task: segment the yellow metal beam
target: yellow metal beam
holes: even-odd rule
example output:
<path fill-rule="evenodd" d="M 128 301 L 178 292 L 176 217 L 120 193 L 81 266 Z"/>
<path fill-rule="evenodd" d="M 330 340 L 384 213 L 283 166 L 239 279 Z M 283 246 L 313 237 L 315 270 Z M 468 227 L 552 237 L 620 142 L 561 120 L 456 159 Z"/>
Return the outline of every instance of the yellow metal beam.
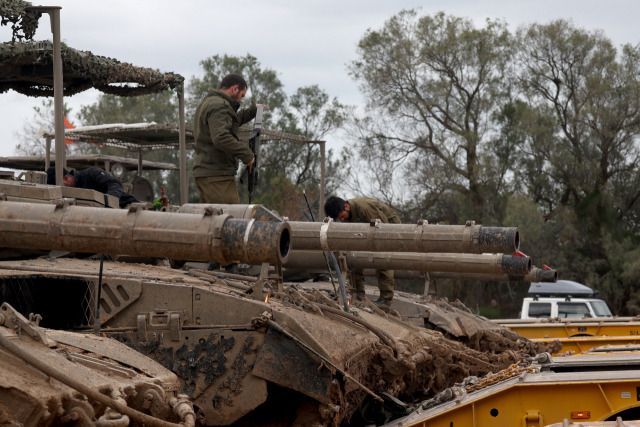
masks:
<path fill-rule="evenodd" d="M 573 380 L 565 381 L 552 379 L 564 374 L 545 373 L 537 374 L 527 374 L 527 381 L 520 378 L 513 378 L 502 384 L 498 384 L 467 395 L 462 398 L 425 411 L 419 410 L 404 419 L 392 421 L 393 426 L 454 427 L 512 426 L 536 427 L 561 422 L 565 419 L 571 420 L 572 413 L 585 413 L 589 416 L 580 421 L 603 421 L 629 408 L 640 407 L 638 399 L 638 391 L 640 387 L 640 378 L 635 370 L 633 374 L 627 373 L 614 380 L 595 379 L 592 372 L 580 372 Z M 604 377 L 617 375 L 612 372 L 597 373 Z M 633 375 L 637 379 L 629 379 Z M 535 381 L 528 380 L 536 377 Z"/>

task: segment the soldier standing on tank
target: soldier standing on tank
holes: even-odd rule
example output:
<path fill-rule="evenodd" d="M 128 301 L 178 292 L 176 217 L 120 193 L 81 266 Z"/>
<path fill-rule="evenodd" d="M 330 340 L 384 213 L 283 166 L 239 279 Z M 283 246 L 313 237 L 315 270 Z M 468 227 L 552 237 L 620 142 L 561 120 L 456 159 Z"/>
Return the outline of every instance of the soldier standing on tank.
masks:
<path fill-rule="evenodd" d="M 335 196 L 331 196 L 327 200 L 324 206 L 325 214 L 333 219 L 343 222 L 364 222 L 368 223 L 372 220 L 377 219 L 384 223 L 402 223 L 395 211 L 377 199 L 362 197 L 345 200 Z M 380 292 L 380 297 L 375 303 L 382 307 L 390 307 L 394 292 L 394 275 L 392 270 L 376 270 L 377 281 Z M 365 296 L 365 283 L 363 271 L 360 269 L 355 269 L 351 271 L 352 281 L 355 289 L 356 299 L 363 301 Z"/>
<path fill-rule="evenodd" d="M 238 110 L 248 88 L 245 80 L 240 74 L 229 74 L 223 78 L 218 90 L 209 90 L 206 96 L 197 106 L 194 119 L 195 155 L 193 170 L 193 175 L 200 195 L 201 203 L 232 204 L 240 203 L 235 177 L 238 166 L 238 159 L 249 168 L 255 163 L 254 154 L 246 143 L 242 143 L 238 137 L 238 130 L 240 126 L 255 118 L 257 109 L 255 104 L 249 108 Z"/>

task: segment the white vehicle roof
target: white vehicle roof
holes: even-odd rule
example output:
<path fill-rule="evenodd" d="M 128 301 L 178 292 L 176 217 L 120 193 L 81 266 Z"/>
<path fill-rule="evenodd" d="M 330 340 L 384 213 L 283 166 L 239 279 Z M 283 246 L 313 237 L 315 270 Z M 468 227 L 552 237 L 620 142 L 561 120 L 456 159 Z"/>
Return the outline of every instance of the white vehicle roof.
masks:
<path fill-rule="evenodd" d="M 549 297 L 554 296 L 561 297 L 569 295 L 573 297 L 587 297 L 587 298 L 596 296 L 594 291 L 590 288 L 577 282 L 568 280 L 559 280 L 554 283 L 543 282 L 531 283 L 528 293 L 531 296 Z"/>

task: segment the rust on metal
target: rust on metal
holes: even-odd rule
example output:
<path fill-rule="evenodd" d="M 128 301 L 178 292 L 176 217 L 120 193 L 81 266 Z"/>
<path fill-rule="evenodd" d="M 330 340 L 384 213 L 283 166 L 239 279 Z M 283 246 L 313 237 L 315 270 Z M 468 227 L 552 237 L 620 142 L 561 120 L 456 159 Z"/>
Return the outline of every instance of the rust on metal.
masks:
<path fill-rule="evenodd" d="M 0 247 L 57 250 L 90 253 L 101 253 L 147 257 L 160 257 L 228 263 L 236 261 L 252 263 L 284 263 L 288 257 L 290 242 L 289 224 L 285 222 L 262 222 L 233 218 L 228 215 L 204 215 L 149 211 L 137 209 L 135 204 L 129 210 L 113 209 L 100 209 L 87 207 L 14 202 L 0 202 Z"/>

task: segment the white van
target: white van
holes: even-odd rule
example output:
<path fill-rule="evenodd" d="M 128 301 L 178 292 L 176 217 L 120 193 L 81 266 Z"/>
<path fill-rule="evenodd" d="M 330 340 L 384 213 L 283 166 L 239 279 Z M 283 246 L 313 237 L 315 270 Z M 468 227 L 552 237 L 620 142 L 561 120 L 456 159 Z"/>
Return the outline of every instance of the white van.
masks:
<path fill-rule="evenodd" d="M 529 290 L 530 297 L 524 298 L 520 318 L 524 319 L 547 318 L 560 318 L 613 317 L 606 303 L 602 299 L 590 298 L 596 296 L 593 290 L 579 283 L 566 280 L 559 280 L 555 283 L 532 283 Z"/>

